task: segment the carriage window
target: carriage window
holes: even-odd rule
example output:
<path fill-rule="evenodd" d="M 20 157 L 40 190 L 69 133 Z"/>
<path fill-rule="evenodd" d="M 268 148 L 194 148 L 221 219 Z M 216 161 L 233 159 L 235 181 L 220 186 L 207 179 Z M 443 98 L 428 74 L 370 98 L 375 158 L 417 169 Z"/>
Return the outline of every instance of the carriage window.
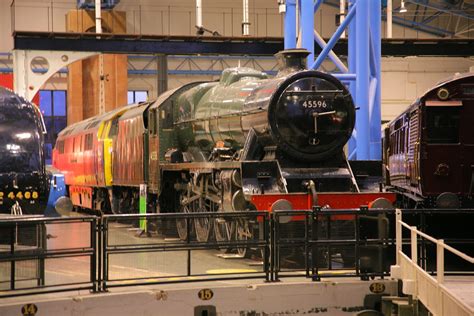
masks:
<path fill-rule="evenodd" d="M 405 152 L 405 129 L 401 129 L 400 132 L 400 152 L 403 153 Z"/>
<path fill-rule="evenodd" d="M 459 143 L 459 131 L 460 111 L 460 107 L 446 106 L 434 106 L 432 107 L 427 107 L 427 120 L 428 142 L 433 143 Z"/>
<path fill-rule="evenodd" d="M 65 151 L 64 140 L 62 140 L 57 143 L 59 154 L 64 154 Z"/>
<path fill-rule="evenodd" d="M 93 136 L 90 132 L 89 134 L 86 134 L 85 139 L 85 146 L 84 150 L 92 150 L 93 146 Z"/>
<path fill-rule="evenodd" d="M 150 111 L 149 126 L 150 134 L 153 135 L 157 135 L 157 120 L 156 116 L 157 110 L 155 109 Z"/>
<path fill-rule="evenodd" d="M 118 117 L 114 119 L 113 120 L 110 128 L 109 135 L 107 136 L 111 137 L 116 136 L 118 133 Z"/>

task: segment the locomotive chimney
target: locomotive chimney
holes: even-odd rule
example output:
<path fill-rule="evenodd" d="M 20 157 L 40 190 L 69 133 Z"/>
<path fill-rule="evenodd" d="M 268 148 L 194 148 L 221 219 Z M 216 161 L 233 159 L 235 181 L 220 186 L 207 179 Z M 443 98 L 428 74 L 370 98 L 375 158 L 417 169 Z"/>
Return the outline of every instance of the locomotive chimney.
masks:
<path fill-rule="evenodd" d="M 279 69 L 277 76 L 284 76 L 290 73 L 306 69 L 307 56 L 311 53 L 305 49 L 298 48 L 296 49 L 289 49 L 281 51 L 275 54 L 278 63 Z"/>

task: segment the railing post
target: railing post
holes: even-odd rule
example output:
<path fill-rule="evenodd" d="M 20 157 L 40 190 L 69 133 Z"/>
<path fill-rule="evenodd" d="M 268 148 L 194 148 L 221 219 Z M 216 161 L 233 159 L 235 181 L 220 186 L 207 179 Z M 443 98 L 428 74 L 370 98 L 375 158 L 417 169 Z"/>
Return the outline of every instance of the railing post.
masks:
<path fill-rule="evenodd" d="M 273 242 L 274 250 L 273 266 L 274 272 L 274 281 L 279 281 L 279 275 L 278 277 L 280 267 L 279 264 L 279 246 L 280 248 L 279 241 L 280 236 L 279 231 L 279 218 L 278 213 L 274 212 L 271 214 L 273 215 L 274 231 L 274 244 Z"/>
<path fill-rule="evenodd" d="M 93 286 L 92 292 L 98 292 L 99 289 L 97 273 L 98 261 L 98 253 L 97 240 L 96 238 L 99 233 L 97 225 L 97 218 L 96 218 L 92 220 L 91 219 L 89 228 L 90 230 L 90 236 L 91 248 L 93 249 L 93 253 L 91 257 L 90 258 L 90 274 L 91 282 Z"/>
<path fill-rule="evenodd" d="M 15 290 L 15 280 L 16 270 L 15 272 L 16 265 L 15 252 L 16 230 L 18 226 L 19 225 L 11 225 L 10 236 L 10 253 L 11 257 L 10 266 L 10 290 Z"/>
<path fill-rule="evenodd" d="M 355 266 L 356 276 L 360 276 L 361 275 L 360 270 L 360 243 L 361 245 L 360 236 L 361 238 L 360 231 L 360 213 L 356 213 L 358 214 L 355 214 L 355 221 L 354 226 L 355 224 L 355 236 L 354 234 L 355 240 Z"/>
<path fill-rule="evenodd" d="M 271 238 L 269 232 L 270 234 L 270 218 L 269 213 L 267 213 L 263 216 L 264 226 L 263 224 L 264 234 L 264 239 L 265 243 L 264 250 L 264 262 L 265 280 L 266 282 L 270 282 L 271 278 L 270 261 L 270 247 Z"/>
<path fill-rule="evenodd" d="M 108 275 L 109 271 L 108 270 L 108 218 L 106 217 L 101 216 L 100 220 L 101 220 L 102 237 L 101 236 L 102 242 L 101 250 L 102 274 L 101 283 L 102 287 L 102 291 L 108 291 L 107 289 Z"/>
<path fill-rule="evenodd" d="M 396 209 L 396 263 L 399 267 L 401 259 L 400 257 L 400 253 L 402 249 L 402 227 L 401 223 L 402 219 L 402 214 L 401 209 Z"/>
<path fill-rule="evenodd" d="M 187 229 L 186 242 L 188 248 L 190 245 L 191 239 L 191 221 L 195 222 L 194 221 L 194 217 L 189 216 L 187 220 L 186 221 L 186 231 Z M 187 276 L 191 276 L 191 250 L 189 247 L 187 251 Z"/>
<path fill-rule="evenodd" d="M 97 289 L 98 291 L 102 291 L 103 272 L 102 262 L 103 248 L 102 250 L 103 245 L 103 241 L 102 236 L 103 232 L 102 225 L 102 217 L 96 217 L 95 222 L 95 224 L 97 237 L 96 249 L 95 247 L 97 262 Z"/>
<path fill-rule="evenodd" d="M 319 247 L 318 243 L 319 239 L 319 230 L 318 232 L 319 226 L 319 213 L 321 210 L 321 206 L 314 206 L 312 210 L 312 215 L 311 213 L 312 221 L 312 227 L 311 234 L 312 232 L 311 243 L 311 265 L 312 281 L 320 281 L 321 279 L 319 275 L 318 259 Z"/>
<path fill-rule="evenodd" d="M 441 239 L 437 241 L 437 278 L 438 284 L 443 284 L 444 282 L 444 241 L 445 240 Z"/>
<path fill-rule="evenodd" d="M 418 260 L 417 247 L 417 230 L 416 226 L 411 226 L 411 258 L 412 262 L 416 265 Z"/>
<path fill-rule="evenodd" d="M 309 224 L 310 222 L 309 217 L 312 217 L 312 213 L 306 213 L 305 216 L 305 242 L 304 248 L 305 258 L 305 271 L 307 279 L 309 276 L 310 278 L 309 257 Z"/>
<path fill-rule="evenodd" d="M 270 227 L 270 239 L 269 243 L 270 243 L 269 257 L 270 263 L 269 261 L 270 267 L 270 279 L 271 281 L 275 281 L 275 254 L 276 250 L 275 239 L 275 235 L 274 228 L 275 230 L 274 219 L 274 215 L 273 213 L 269 213 Z"/>

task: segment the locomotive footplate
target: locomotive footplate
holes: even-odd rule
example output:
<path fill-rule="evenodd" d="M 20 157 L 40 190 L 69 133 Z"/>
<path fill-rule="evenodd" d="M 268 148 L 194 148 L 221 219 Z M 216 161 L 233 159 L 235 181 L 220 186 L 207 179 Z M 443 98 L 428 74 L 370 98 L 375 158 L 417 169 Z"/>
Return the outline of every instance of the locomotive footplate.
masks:
<path fill-rule="evenodd" d="M 396 199 L 396 194 L 387 192 L 360 193 L 350 192 L 318 192 L 318 196 L 317 206 L 325 207 L 333 209 L 339 209 L 343 210 L 352 209 L 357 209 L 363 206 L 370 206 L 377 198 L 385 198 L 393 204 Z M 293 210 L 310 210 L 314 205 L 312 194 L 308 193 L 287 193 L 285 194 L 275 194 L 253 195 L 250 197 L 252 202 L 260 212 L 262 210 L 272 211 L 272 205 L 279 200 L 286 200 L 290 202 Z M 342 219 L 350 219 L 351 216 L 341 215 Z"/>
<path fill-rule="evenodd" d="M 242 162 L 241 168 L 242 172 L 243 193 L 247 195 L 256 194 L 287 193 L 286 183 L 282 175 L 278 161 L 274 160 L 270 161 L 258 161 Z"/>
<path fill-rule="evenodd" d="M 314 181 L 317 192 L 347 192 L 354 191 L 352 175 L 347 168 L 282 168 L 282 174 L 287 183 L 288 191 L 293 192 L 297 192 L 301 190 L 306 182 L 311 180 Z"/>

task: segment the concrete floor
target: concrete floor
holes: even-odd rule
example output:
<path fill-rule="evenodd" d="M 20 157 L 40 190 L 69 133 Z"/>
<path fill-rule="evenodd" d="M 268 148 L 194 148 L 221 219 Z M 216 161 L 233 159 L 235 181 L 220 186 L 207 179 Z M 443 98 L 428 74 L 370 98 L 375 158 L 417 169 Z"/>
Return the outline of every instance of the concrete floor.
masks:
<path fill-rule="evenodd" d="M 140 278 L 162 278 L 169 279 L 187 275 L 188 251 L 144 251 L 132 253 L 112 254 L 108 257 L 109 280 Z M 259 272 L 263 272 L 263 264 L 256 260 L 241 258 L 224 259 L 222 250 L 194 250 L 189 253 L 191 260 L 191 274 L 212 274 Z M 47 259 L 45 266 L 45 279 L 47 285 L 74 282 L 87 282 L 90 278 L 90 258 L 85 256 L 80 256 L 69 258 Z M 88 223 L 75 223 L 71 224 L 53 224 L 47 225 L 47 233 L 53 237 L 48 239 L 48 250 L 71 249 L 80 249 L 90 246 L 90 228 Z M 135 246 L 151 244 L 168 244 L 185 243 L 178 239 L 153 235 L 149 237 L 136 237 L 137 229 L 132 226 L 118 223 L 110 223 L 108 234 L 108 246 L 121 245 L 131 245 Z"/>

